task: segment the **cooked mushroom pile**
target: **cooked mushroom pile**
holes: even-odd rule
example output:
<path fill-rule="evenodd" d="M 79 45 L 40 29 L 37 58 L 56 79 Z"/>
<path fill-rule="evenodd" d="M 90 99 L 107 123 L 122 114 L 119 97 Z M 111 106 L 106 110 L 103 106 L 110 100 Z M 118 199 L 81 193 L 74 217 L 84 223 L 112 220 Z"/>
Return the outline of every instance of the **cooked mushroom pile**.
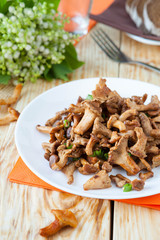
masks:
<path fill-rule="evenodd" d="M 50 167 L 54 170 L 60 170 L 68 177 L 68 184 L 72 184 L 74 180 L 73 174 L 76 169 L 83 175 L 95 174 L 83 185 L 84 190 L 95 189 L 101 189 L 111 187 L 111 182 L 115 183 L 117 187 L 122 187 L 130 185 L 131 189 L 142 190 L 147 179 L 153 176 L 152 168 L 160 166 L 160 153 L 159 149 L 160 143 L 160 101 L 156 95 L 152 96 L 150 104 L 144 104 L 147 98 L 147 93 L 141 97 L 137 96 L 133 96 L 130 98 L 123 98 L 115 91 L 111 91 L 106 85 L 106 79 L 100 79 L 94 91 L 85 99 L 79 97 L 76 104 L 71 104 L 69 108 L 57 113 L 54 117 L 48 120 L 44 126 L 37 125 L 37 129 L 41 132 L 50 134 L 50 141 L 41 144 L 45 152 L 44 156 L 49 162 Z M 113 176 L 108 174 L 116 165 L 126 170 L 128 176 L 139 174 L 139 179 L 131 180 L 119 174 Z"/>

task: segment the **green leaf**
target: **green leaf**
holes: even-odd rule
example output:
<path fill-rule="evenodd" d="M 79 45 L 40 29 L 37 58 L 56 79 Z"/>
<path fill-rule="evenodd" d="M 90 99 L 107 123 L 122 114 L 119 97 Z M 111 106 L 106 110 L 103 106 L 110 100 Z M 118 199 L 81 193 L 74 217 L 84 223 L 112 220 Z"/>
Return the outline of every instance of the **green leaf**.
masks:
<path fill-rule="evenodd" d="M 6 14 L 10 5 L 15 1 L 13 0 L 7 0 L 9 1 L 5 0 L 0 0 L 0 12 L 4 14 Z"/>
<path fill-rule="evenodd" d="M 53 9 L 56 10 L 57 10 L 60 2 L 60 0 L 42 0 L 38 1 L 42 3 L 44 2 L 47 2 L 48 4 L 53 3 L 54 5 Z"/>
<path fill-rule="evenodd" d="M 62 63 L 58 64 L 56 64 L 52 65 L 53 76 L 56 78 L 61 79 L 66 81 L 69 80 L 67 76 L 67 74 L 71 73 L 72 72 L 74 71 L 72 69 L 66 61 L 67 60 L 63 60 Z"/>
<path fill-rule="evenodd" d="M 0 3 L 0 8 L 4 8 L 2 7 L 6 4 L 7 0 L 1 0 Z"/>
<path fill-rule="evenodd" d="M 52 81 L 53 79 L 53 74 L 52 69 L 46 68 L 43 74 L 44 78 L 48 81 Z"/>
<path fill-rule="evenodd" d="M 130 183 L 128 183 L 124 185 L 123 188 L 123 192 L 128 192 L 132 190 L 132 184 Z"/>
<path fill-rule="evenodd" d="M 34 5 L 34 1 L 32 0 L 19 0 L 20 2 L 24 2 L 25 3 L 25 7 L 30 8 L 32 8 Z"/>
<path fill-rule="evenodd" d="M 11 76 L 7 75 L 1 75 L 0 73 L 0 84 L 4 84 L 7 85 L 11 79 Z"/>
<path fill-rule="evenodd" d="M 77 53 L 73 45 L 73 44 L 70 43 L 67 47 L 66 45 L 65 58 L 60 64 L 56 64 L 52 65 L 52 69 L 53 77 L 61 79 L 66 81 L 69 80 L 67 75 L 77 68 L 78 68 L 84 64 L 84 62 L 79 61 L 77 58 Z"/>
<path fill-rule="evenodd" d="M 66 46 L 65 57 L 66 61 L 73 70 L 74 70 L 80 67 L 85 63 L 83 62 L 78 60 L 77 55 L 76 49 L 75 48 L 71 42 L 70 44 Z"/>

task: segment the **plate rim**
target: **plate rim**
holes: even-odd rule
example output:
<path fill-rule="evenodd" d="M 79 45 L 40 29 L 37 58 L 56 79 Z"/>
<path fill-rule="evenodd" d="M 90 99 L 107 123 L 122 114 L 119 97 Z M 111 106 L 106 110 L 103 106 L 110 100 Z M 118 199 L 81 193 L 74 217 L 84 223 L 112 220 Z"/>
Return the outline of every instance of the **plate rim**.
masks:
<path fill-rule="evenodd" d="M 142 43 L 148 45 L 156 46 L 160 46 L 160 41 L 149 39 L 141 37 L 140 36 L 129 33 L 126 32 L 126 35 L 130 38 L 140 43 Z"/>
<path fill-rule="evenodd" d="M 60 189 L 56 182 L 53 186 L 53 182 L 47 179 L 43 176 L 35 169 L 32 166 L 27 160 L 23 154 L 23 153 L 20 148 L 18 142 L 17 133 L 20 121 L 23 116 L 23 114 L 30 106 L 33 102 L 37 101 L 37 99 L 43 95 L 44 95 L 56 88 L 63 88 L 67 83 L 67 85 L 71 85 L 77 82 L 91 80 L 99 81 L 100 77 L 91 77 L 89 78 L 85 78 L 71 81 L 51 88 L 40 94 L 36 97 L 28 104 L 26 106 L 21 113 L 16 125 L 14 135 L 15 139 L 15 143 L 19 154 L 24 162 L 27 166 L 34 174 L 47 183 L 61 191 L 67 192 L 72 194 L 77 195 L 84 197 L 94 198 L 103 199 L 113 200 L 132 199 L 147 197 L 152 195 L 159 194 L 159 192 L 152 192 L 150 189 L 149 193 L 150 192 L 149 194 L 143 193 L 143 191 L 141 191 L 141 196 L 132 195 L 131 197 L 127 195 L 127 198 L 121 196 L 120 197 L 117 195 L 113 198 L 108 195 L 107 197 L 101 196 L 98 197 L 88 191 L 85 191 L 84 194 L 82 194 L 78 192 L 75 193 L 73 189 L 72 193 L 68 188 L 62 186 Z M 150 86 L 154 86 L 160 89 L 160 86 L 150 83 L 134 79 L 125 78 L 113 77 L 101 77 L 109 80 L 120 80 L 133 81 Z M 99 189 L 95 190 L 93 191 L 99 191 L 97 190 Z"/>

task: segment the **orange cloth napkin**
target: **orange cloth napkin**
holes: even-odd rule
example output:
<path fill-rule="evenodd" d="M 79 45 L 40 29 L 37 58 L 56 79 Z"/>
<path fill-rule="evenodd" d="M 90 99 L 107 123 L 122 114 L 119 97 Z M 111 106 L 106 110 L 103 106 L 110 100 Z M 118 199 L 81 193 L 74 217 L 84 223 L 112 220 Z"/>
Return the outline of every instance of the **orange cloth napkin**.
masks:
<path fill-rule="evenodd" d="M 42 180 L 33 173 L 26 165 L 21 158 L 20 156 L 19 158 L 10 174 L 9 175 L 8 177 L 11 182 L 33 186 L 47 189 L 52 190 L 59 191 L 63 191 L 50 185 Z M 117 200 L 116 201 L 132 204 L 149 208 L 160 210 L 160 194 L 157 194 L 152 196 L 146 197 L 133 199 Z"/>
<path fill-rule="evenodd" d="M 20 156 L 19 158 L 13 169 L 9 175 L 8 177 L 11 182 L 33 186 L 47 189 L 51 190 L 62 191 L 50 185 L 42 180 L 33 173 L 26 165 L 21 158 Z M 134 199 L 116 200 L 121 202 L 128 203 L 141 206 L 158 210 L 160 210 L 160 194 L 157 194 L 152 196 Z M 113 0 L 94 0 L 92 10 L 91 12 L 94 14 L 98 14 L 105 10 L 108 6 L 109 7 Z M 92 20 L 90 22 L 89 29 L 90 29 L 94 26 L 96 22 Z"/>

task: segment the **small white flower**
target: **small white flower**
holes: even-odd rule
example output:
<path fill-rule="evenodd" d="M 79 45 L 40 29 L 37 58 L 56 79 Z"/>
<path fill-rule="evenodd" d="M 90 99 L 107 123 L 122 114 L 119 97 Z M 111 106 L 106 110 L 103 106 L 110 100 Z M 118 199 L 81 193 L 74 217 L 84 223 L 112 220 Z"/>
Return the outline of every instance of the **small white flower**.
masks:
<path fill-rule="evenodd" d="M 7 32 L 10 33 L 12 32 L 12 29 L 8 28 Z"/>
<path fill-rule="evenodd" d="M 43 72 L 45 69 L 46 68 L 42 65 L 41 64 L 40 70 Z"/>
<path fill-rule="evenodd" d="M 8 41 L 6 44 L 7 47 L 11 47 L 12 46 L 12 42 Z"/>
<path fill-rule="evenodd" d="M 0 18 L 1 20 L 4 16 L 4 14 L 0 13 Z"/>
<path fill-rule="evenodd" d="M 14 22 L 16 21 L 16 17 L 15 16 L 11 16 L 10 19 L 13 23 Z"/>
<path fill-rule="evenodd" d="M 5 58 L 8 59 L 9 55 L 7 51 L 4 55 Z"/>
<path fill-rule="evenodd" d="M 17 29 L 16 28 L 12 28 L 12 33 L 16 33 L 17 31 Z"/>
<path fill-rule="evenodd" d="M 22 1 L 20 4 L 21 9 L 22 8 L 26 7 L 25 6 L 25 5 Z"/>
<path fill-rule="evenodd" d="M 48 41 L 48 37 L 47 36 L 43 36 L 43 40 L 44 42 Z"/>
<path fill-rule="evenodd" d="M 28 43 L 25 48 L 27 51 L 31 50 L 31 47 Z"/>
<path fill-rule="evenodd" d="M 25 8 L 24 11 L 25 14 L 32 18 L 34 17 L 34 14 L 32 10 L 28 8 Z"/>
<path fill-rule="evenodd" d="M 30 67 L 31 63 L 30 65 L 30 62 L 23 62 L 23 66 L 26 67 Z"/>
<path fill-rule="evenodd" d="M 42 52 L 45 50 L 44 46 L 40 46 L 39 51 Z"/>
<path fill-rule="evenodd" d="M 49 49 L 45 49 L 43 53 L 46 55 L 48 55 L 50 53 Z"/>
<path fill-rule="evenodd" d="M 27 69 L 27 68 L 25 68 L 24 67 L 23 72 L 25 75 L 28 70 Z"/>
<path fill-rule="evenodd" d="M 64 41 L 65 40 L 69 39 L 68 38 L 68 37 L 65 33 L 63 36 Z"/>
<path fill-rule="evenodd" d="M 10 6 L 8 10 L 9 10 L 10 13 L 14 13 L 15 12 L 15 8 L 12 6 Z"/>
<path fill-rule="evenodd" d="M 19 84 L 18 80 L 13 80 L 13 85 L 15 86 Z"/>
<path fill-rule="evenodd" d="M 12 60 L 12 55 L 8 54 L 8 58 L 6 59 L 11 60 Z"/>
<path fill-rule="evenodd" d="M 46 30 L 48 28 L 48 24 L 49 23 L 45 22 L 44 21 L 43 26 Z"/>
<path fill-rule="evenodd" d="M 17 50 L 17 46 L 15 45 L 13 45 L 12 49 L 15 50 Z"/>
<path fill-rule="evenodd" d="M 18 51 L 16 51 L 13 56 L 15 58 L 13 59 L 18 59 L 20 55 L 20 52 Z"/>
<path fill-rule="evenodd" d="M 21 38 L 24 38 L 24 36 L 23 32 L 19 32 L 18 36 Z"/>
<path fill-rule="evenodd" d="M 53 9 L 52 8 L 51 13 L 54 15 L 55 14 L 55 10 Z"/>
<path fill-rule="evenodd" d="M 33 8 L 34 11 L 37 11 L 37 7 L 35 5 Z"/>
<path fill-rule="evenodd" d="M 39 34 L 37 37 L 37 41 L 41 42 L 42 40 L 42 38 Z"/>

